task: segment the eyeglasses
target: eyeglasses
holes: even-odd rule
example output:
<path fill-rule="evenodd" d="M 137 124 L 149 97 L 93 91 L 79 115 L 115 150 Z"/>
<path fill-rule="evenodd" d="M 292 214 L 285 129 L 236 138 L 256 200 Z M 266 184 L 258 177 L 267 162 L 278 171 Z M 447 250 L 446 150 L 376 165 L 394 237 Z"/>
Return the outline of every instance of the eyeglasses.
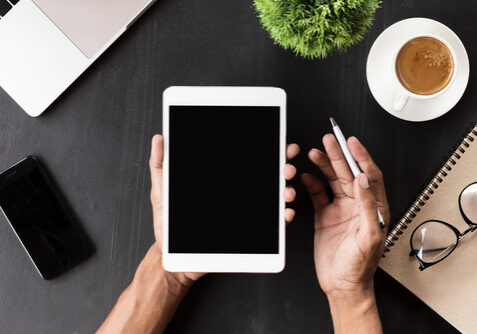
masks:
<path fill-rule="evenodd" d="M 411 256 L 415 256 L 419 262 L 421 271 L 445 259 L 454 251 L 457 246 L 459 241 L 463 238 L 470 232 L 474 232 L 477 228 L 477 181 L 467 186 L 460 194 L 458 199 L 460 212 L 464 220 L 469 226 L 465 231 L 461 232 L 456 228 L 450 224 L 446 222 L 438 220 L 429 220 L 422 223 L 416 227 L 412 234 L 410 239 L 411 249 Z"/>

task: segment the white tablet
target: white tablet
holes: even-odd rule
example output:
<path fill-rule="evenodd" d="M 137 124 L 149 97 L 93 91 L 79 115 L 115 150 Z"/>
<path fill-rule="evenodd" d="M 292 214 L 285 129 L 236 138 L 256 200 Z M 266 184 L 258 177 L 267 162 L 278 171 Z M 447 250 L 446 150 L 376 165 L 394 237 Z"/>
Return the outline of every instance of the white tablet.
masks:
<path fill-rule="evenodd" d="M 286 94 L 282 89 L 263 87 L 170 87 L 164 91 L 163 102 L 164 166 L 163 183 L 163 264 L 166 270 L 181 272 L 278 272 L 283 270 L 285 262 L 284 176 L 286 140 Z"/>

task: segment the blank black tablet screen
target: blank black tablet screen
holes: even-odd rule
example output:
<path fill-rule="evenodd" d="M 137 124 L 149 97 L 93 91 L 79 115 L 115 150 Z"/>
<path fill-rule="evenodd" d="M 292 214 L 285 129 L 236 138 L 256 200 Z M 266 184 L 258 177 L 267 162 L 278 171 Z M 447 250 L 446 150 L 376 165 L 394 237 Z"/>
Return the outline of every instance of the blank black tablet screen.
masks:
<path fill-rule="evenodd" d="M 279 164 L 280 142 L 280 107 L 200 106 L 170 106 L 169 145 L 169 253 L 232 253 L 255 254 L 277 254 L 279 246 L 279 186 L 280 168 Z"/>

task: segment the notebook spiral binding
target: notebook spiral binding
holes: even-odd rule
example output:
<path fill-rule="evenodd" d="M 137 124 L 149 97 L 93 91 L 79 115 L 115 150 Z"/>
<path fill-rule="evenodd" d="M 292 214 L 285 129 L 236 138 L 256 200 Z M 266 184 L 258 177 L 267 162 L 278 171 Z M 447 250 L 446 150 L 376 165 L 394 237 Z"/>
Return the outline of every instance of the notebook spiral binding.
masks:
<path fill-rule="evenodd" d="M 385 244 L 384 252 L 382 257 L 385 257 L 385 254 L 390 251 L 403 232 L 418 214 L 421 209 L 435 192 L 435 191 L 444 180 L 452 169 L 454 165 L 456 165 L 466 150 L 477 138 L 477 124 L 474 122 L 472 126 L 459 140 L 455 146 L 453 151 L 450 152 L 450 157 L 444 161 L 441 168 L 437 170 L 434 177 L 427 184 L 424 189 L 410 207 L 392 230 L 388 233 Z"/>

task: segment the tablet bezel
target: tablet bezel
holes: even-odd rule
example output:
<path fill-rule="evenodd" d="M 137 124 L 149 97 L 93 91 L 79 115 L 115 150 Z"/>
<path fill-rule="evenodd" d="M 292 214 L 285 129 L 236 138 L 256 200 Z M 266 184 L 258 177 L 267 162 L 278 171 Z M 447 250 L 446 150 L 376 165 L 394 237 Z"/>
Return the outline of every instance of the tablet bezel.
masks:
<path fill-rule="evenodd" d="M 283 271 L 285 264 L 285 202 L 283 196 L 285 185 L 284 169 L 286 161 L 286 94 L 283 89 L 272 87 L 184 87 L 176 86 L 167 88 L 163 94 L 163 125 L 164 147 L 163 180 L 163 235 L 162 244 L 163 254 L 162 259 L 164 268 L 168 271 L 177 272 L 254 272 L 271 273 Z M 280 108 L 280 145 L 279 170 L 279 250 L 277 254 L 233 254 L 169 253 L 169 155 L 169 120 L 170 106 L 185 106 L 183 105 L 204 106 L 272 106 Z"/>

